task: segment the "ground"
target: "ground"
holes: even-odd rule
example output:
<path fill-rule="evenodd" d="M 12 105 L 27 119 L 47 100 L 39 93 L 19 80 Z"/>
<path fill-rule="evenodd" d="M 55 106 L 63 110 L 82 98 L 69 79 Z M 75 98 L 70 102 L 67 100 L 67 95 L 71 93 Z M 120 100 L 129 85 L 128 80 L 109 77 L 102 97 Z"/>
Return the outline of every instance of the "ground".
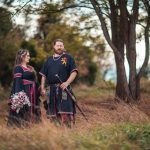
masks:
<path fill-rule="evenodd" d="M 16 149 L 20 149 L 22 144 L 25 146 L 21 150 L 28 149 L 56 149 L 60 150 L 65 149 L 97 149 L 95 150 L 104 149 L 128 149 L 146 149 L 150 148 L 148 139 L 150 135 L 149 128 L 150 130 L 150 97 L 148 88 L 145 90 L 142 89 L 142 94 L 141 99 L 138 103 L 134 104 L 127 104 L 123 102 L 116 102 L 114 98 L 114 87 L 102 86 L 103 85 L 98 86 L 98 85 L 90 87 L 86 85 L 74 86 L 74 92 L 77 98 L 78 104 L 81 108 L 85 114 L 88 119 L 88 121 L 85 120 L 81 113 L 77 110 L 76 118 L 76 122 L 75 126 L 71 129 L 66 128 L 62 127 L 58 127 L 50 123 L 46 118 L 44 109 L 42 109 L 42 123 L 37 125 L 31 125 L 31 128 L 27 129 L 17 129 L 13 131 L 7 128 L 6 125 L 8 112 L 7 101 L 2 100 L 0 107 L 0 138 L 1 136 L 0 145 L 0 149 L 6 149 L 11 150 Z M 20 139 L 24 140 L 17 145 L 13 143 Z M 16 137 L 12 140 L 9 140 L 13 134 Z M 45 142 L 52 143 L 50 148 Z M 30 142 L 28 138 L 28 136 L 32 139 Z M 25 145 L 24 141 L 29 142 Z M 150 83 L 146 86 L 149 87 Z M 65 139 L 68 143 L 64 142 Z M 42 143 L 38 143 L 39 140 Z M 126 142 L 121 142 L 124 140 Z M 46 134 L 49 133 L 49 136 Z"/>

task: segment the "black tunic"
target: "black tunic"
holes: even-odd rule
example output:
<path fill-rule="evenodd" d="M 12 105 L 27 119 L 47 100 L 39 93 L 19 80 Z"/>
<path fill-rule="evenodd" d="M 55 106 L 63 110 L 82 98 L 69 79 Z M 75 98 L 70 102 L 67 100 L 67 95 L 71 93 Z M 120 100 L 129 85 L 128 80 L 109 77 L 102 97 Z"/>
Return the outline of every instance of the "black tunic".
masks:
<path fill-rule="evenodd" d="M 75 107 L 74 103 L 66 92 L 64 91 L 59 87 L 60 83 L 56 76 L 54 75 L 58 74 L 63 83 L 64 82 L 67 81 L 67 80 L 72 72 L 77 71 L 77 67 L 76 67 L 74 59 L 69 55 L 65 53 L 58 57 L 54 58 L 52 57 L 54 56 L 50 56 L 44 64 L 40 72 L 41 75 L 45 77 L 46 77 L 48 85 L 50 85 L 50 92 L 48 105 L 47 112 L 49 115 L 56 116 L 59 114 L 74 114 L 75 112 Z M 68 88 L 71 90 L 70 85 Z"/>

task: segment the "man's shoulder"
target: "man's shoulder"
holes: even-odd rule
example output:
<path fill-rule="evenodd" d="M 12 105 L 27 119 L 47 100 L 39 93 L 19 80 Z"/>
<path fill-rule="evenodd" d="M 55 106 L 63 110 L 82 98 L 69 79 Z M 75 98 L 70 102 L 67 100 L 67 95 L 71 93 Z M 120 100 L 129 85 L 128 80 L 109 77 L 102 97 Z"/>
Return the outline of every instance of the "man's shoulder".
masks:
<path fill-rule="evenodd" d="M 53 58 L 53 56 L 49 56 L 48 58 L 47 56 L 46 62 L 52 60 Z"/>
<path fill-rule="evenodd" d="M 72 58 L 71 54 L 67 53 L 64 53 L 63 57 L 64 56 L 68 58 Z"/>

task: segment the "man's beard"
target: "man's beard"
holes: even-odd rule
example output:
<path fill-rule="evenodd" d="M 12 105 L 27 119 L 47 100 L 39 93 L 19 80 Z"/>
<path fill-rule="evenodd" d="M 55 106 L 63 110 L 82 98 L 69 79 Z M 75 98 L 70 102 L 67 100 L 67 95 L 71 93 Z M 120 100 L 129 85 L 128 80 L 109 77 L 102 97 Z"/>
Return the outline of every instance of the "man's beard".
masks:
<path fill-rule="evenodd" d="M 59 50 L 54 49 L 54 52 L 59 55 L 60 55 L 64 52 L 63 51 L 62 49 L 57 49 Z"/>

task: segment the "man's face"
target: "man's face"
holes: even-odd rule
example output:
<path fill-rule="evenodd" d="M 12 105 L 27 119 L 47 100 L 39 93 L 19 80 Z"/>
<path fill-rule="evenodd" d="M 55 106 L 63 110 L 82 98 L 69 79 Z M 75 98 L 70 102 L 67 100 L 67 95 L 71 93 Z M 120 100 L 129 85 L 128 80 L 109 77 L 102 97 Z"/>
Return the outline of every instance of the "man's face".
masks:
<path fill-rule="evenodd" d="M 54 46 L 54 52 L 57 54 L 62 54 L 64 50 L 64 44 L 62 42 L 58 41 L 57 41 Z"/>

